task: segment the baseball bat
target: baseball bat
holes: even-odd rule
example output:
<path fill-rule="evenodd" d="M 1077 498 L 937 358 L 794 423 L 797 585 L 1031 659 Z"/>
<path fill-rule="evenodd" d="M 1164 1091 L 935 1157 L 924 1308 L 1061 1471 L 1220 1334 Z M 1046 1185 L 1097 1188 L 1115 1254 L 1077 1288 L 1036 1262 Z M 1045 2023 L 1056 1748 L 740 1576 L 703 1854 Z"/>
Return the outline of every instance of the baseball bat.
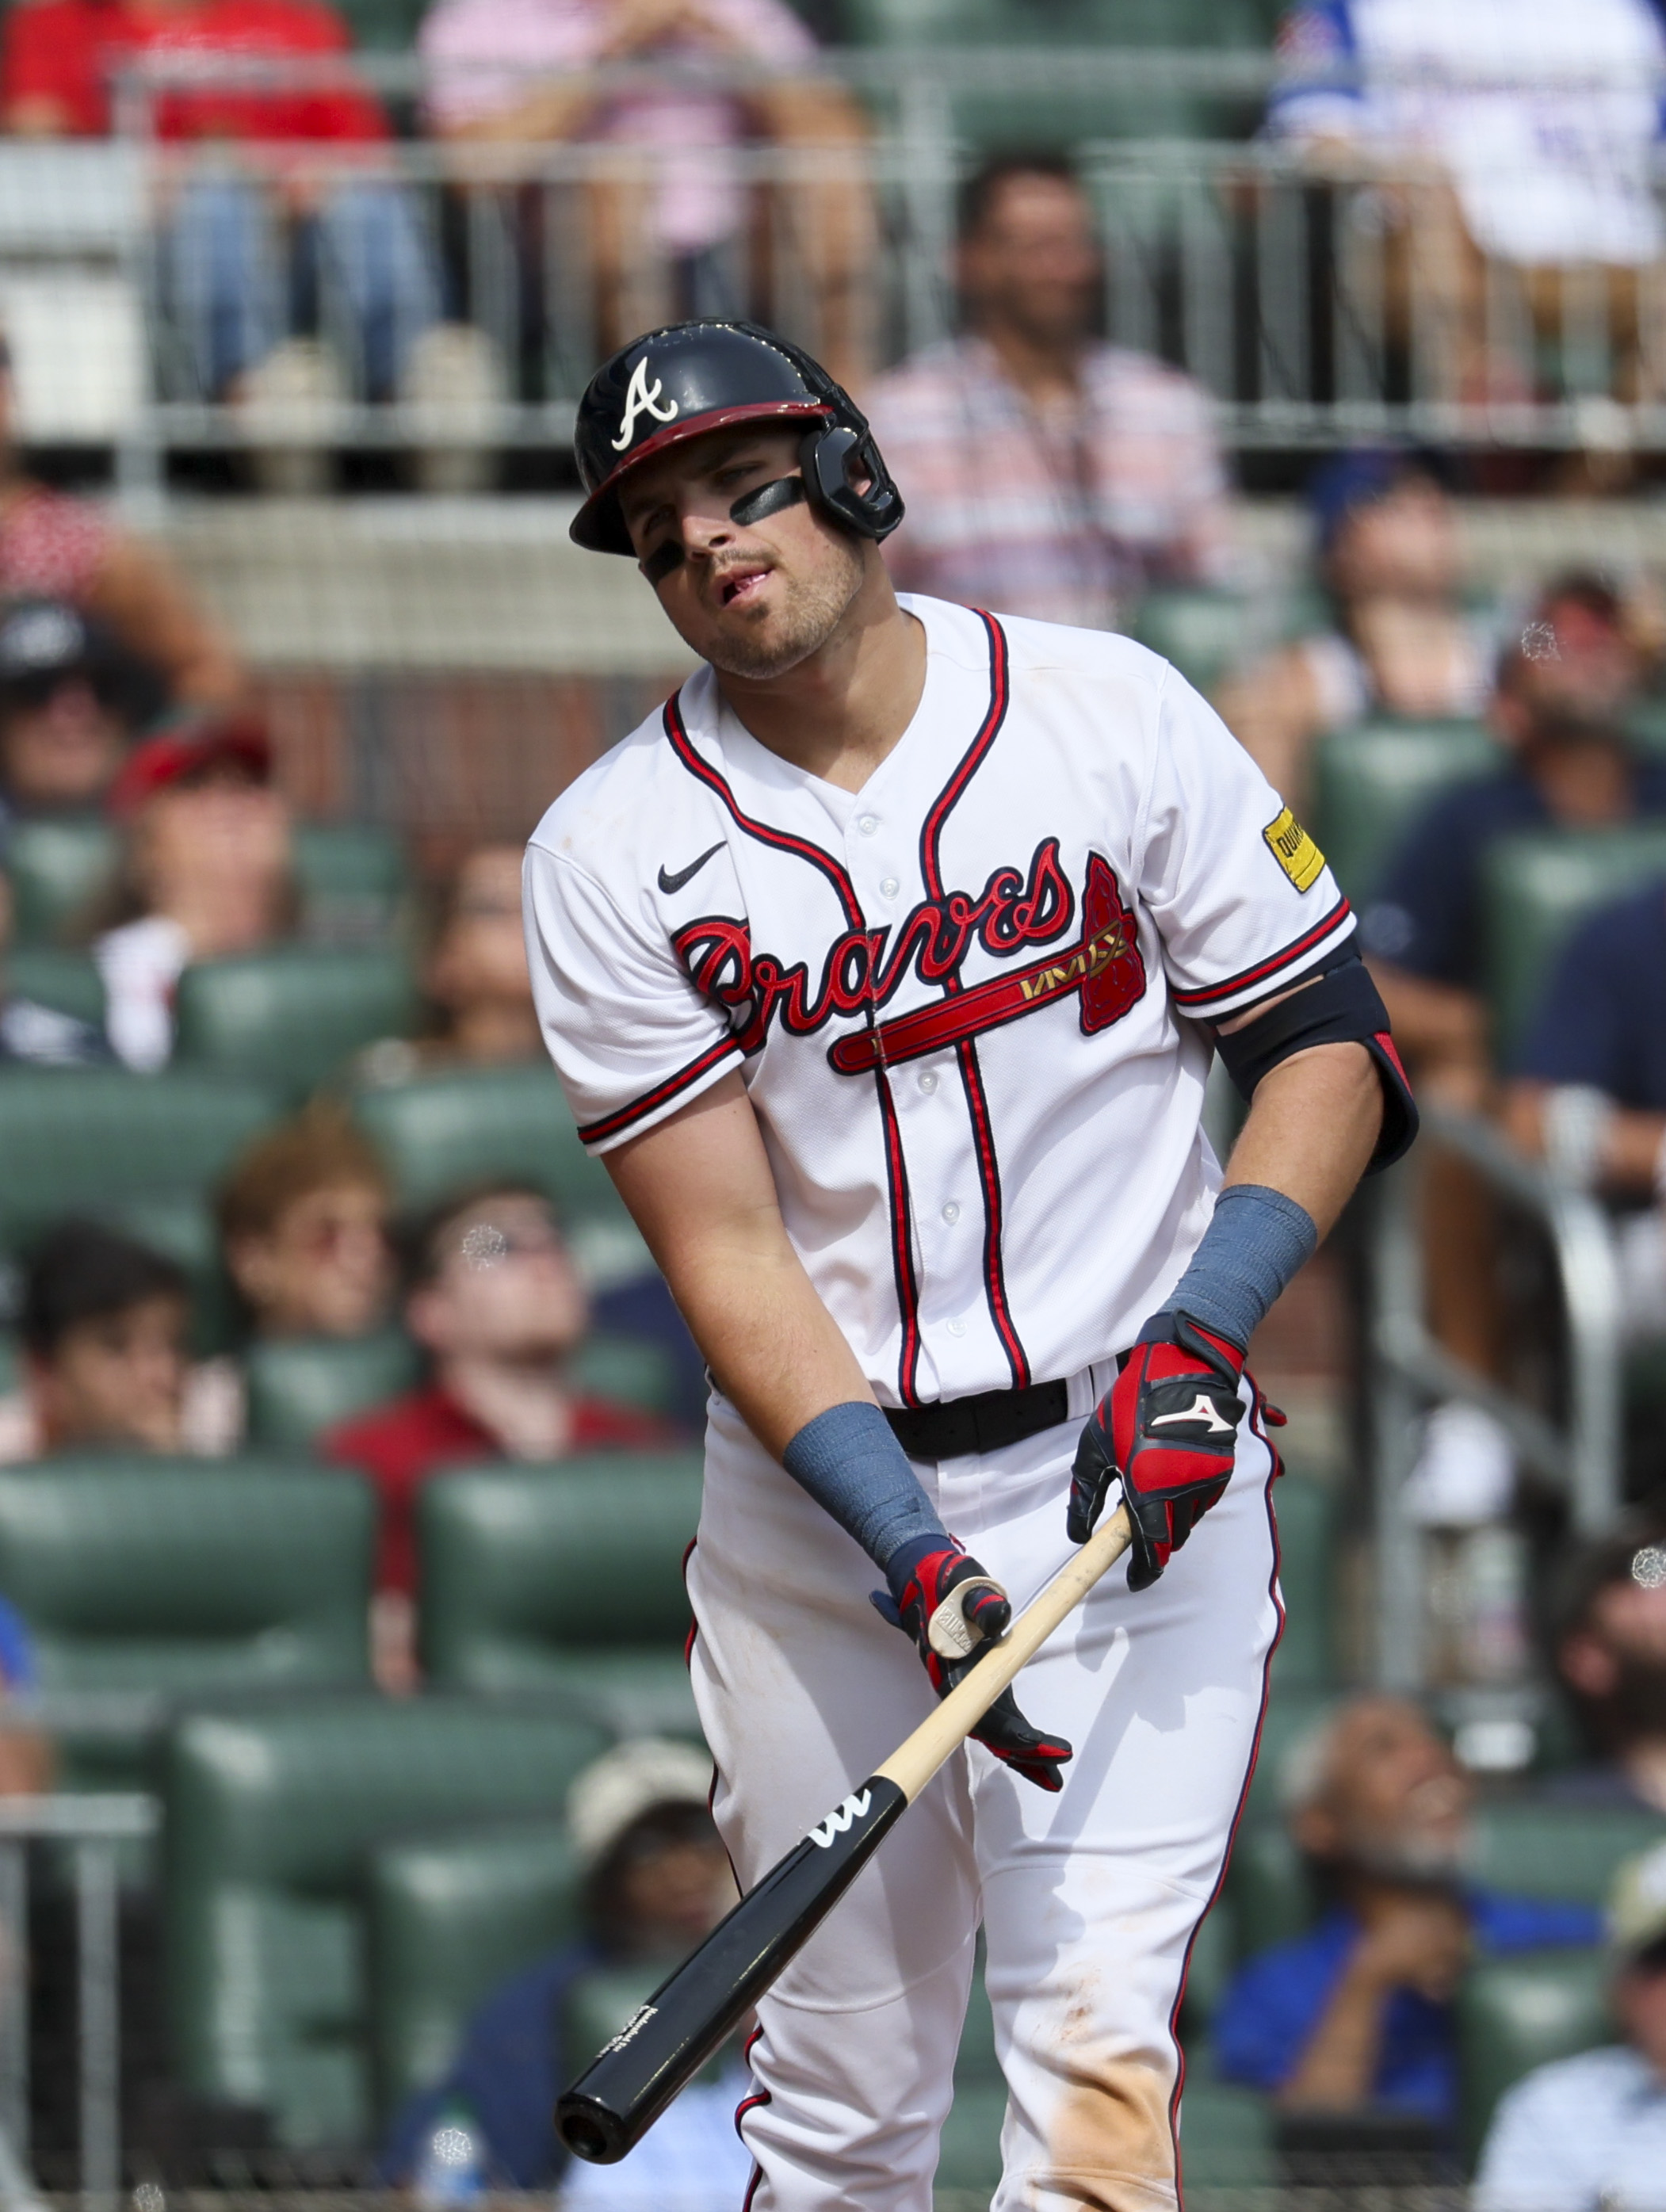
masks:
<path fill-rule="evenodd" d="M 1125 1508 L 1119 1507 L 1014 1621 L 1005 1636 L 879 1767 L 768 1872 L 608 2044 L 556 2104 L 556 2128 L 567 2148 L 587 2161 L 606 2164 L 623 2159 L 716 2051 L 830 1911 L 890 1830 L 1031 1656 L 1129 1546 L 1130 1530 Z"/>

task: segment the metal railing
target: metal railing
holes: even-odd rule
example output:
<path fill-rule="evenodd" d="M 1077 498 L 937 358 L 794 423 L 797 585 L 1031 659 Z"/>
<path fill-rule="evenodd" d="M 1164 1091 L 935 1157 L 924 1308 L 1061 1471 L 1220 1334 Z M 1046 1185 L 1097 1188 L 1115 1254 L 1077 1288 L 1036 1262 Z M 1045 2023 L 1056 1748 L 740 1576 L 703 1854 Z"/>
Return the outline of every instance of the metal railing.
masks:
<path fill-rule="evenodd" d="M 1425 1626 L 1421 1531 L 1406 1508 L 1405 1488 L 1419 1454 L 1422 1412 L 1435 1399 L 1460 1401 L 1486 1409 L 1504 1428 L 1523 1462 L 1566 1499 L 1572 1524 L 1582 1535 L 1601 1532 L 1621 1504 L 1622 1331 L 1620 1287 L 1611 1229 L 1601 1205 L 1518 1153 L 1489 1123 L 1425 1104 L 1423 1139 L 1407 1162 L 1387 1176 L 1377 1196 L 1370 1248 L 1371 1353 L 1369 1382 L 1374 1533 L 1377 1574 L 1377 1678 L 1386 1688 L 1423 1688 Z M 1565 1334 L 1566 1410 L 1560 1421 L 1457 1360 L 1437 1341 L 1427 1325 L 1418 1200 L 1421 1168 L 1435 1146 L 1457 1152 L 1496 1194 L 1531 1218 L 1547 1240 L 1560 1289 Z"/>
<path fill-rule="evenodd" d="M 120 2186 L 122 2144 L 119 2028 L 119 1856 L 122 1846 L 154 1835 L 160 1818 L 155 1800 L 139 1794 L 67 1795 L 0 1799 L 0 2129 L 24 2173 L 28 2167 L 31 2055 L 28 2016 L 28 1843 L 47 1839 L 64 1845 L 70 1860 L 76 1905 L 78 2073 L 78 2131 L 82 2200 L 90 2212 L 107 2212 Z"/>
<path fill-rule="evenodd" d="M 1547 271 L 1484 258 L 1466 244 L 1453 186 L 1437 169 L 1253 136 L 1279 72 L 1272 57 L 1038 48 L 852 51 L 824 56 L 797 82 L 847 104 L 843 142 L 717 145 L 699 154 L 703 185 L 727 195 L 731 211 L 697 253 L 671 250 L 654 204 L 679 190 L 674 149 L 613 137 L 516 147 L 420 137 L 434 75 L 415 55 L 305 64 L 173 58 L 125 80 L 117 139 L 104 144 L 0 144 L 0 313 L 12 327 L 26 402 L 52 434 L 118 445 L 129 482 L 153 480 L 169 450 L 271 444 L 492 450 L 564 443 L 575 395 L 600 352 L 659 317 L 710 305 L 767 318 L 862 380 L 952 329 L 954 190 L 1000 118 L 1073 148 L 1109 251 L 1104 322 L 1115 342 L 1160 354 L 1206 385 L 1231 445 L 1310 447 L 1387 434 L 1491 445 L 1666 447 L 1666 283 L 1660 264 Z M 158 105 L 213 85 L 351 84 L 377 90 L 412 136 L 365 146 L 188 147 L 156 135 Z M 742 102 L 779 81 L 739 64 L 617 67 L 582 81 L 599 102 L 637 97 L 655 86 Z M 319 341 L 327 371 L 317 391 L 239 407 L 228 396 L 256 349 L 303 333 Z M 467 394 L 402 377 L 411 342 L 440 324 L 482 334 Z M 278 180 L 300 154 L 308 182 L 300 196 Z"/>

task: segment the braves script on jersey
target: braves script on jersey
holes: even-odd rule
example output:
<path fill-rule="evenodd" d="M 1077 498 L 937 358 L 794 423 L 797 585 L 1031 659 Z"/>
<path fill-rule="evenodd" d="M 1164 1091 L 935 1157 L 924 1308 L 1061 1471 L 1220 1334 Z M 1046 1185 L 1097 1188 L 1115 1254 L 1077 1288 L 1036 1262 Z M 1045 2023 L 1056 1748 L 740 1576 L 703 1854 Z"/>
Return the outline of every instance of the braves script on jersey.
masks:
<path fill-rule="evenodd" d="M 1122 637 L 990 617 L 926 599 L 903 599 L 928 637 L 927 687 L 912 725 L 859 795 L 825 784 L 763 749 L 724 706 L 708 671 L 579 780 L 549 812 L 530 846 L 526 883 L 537 996 L 550 1047 L 587 1146 L 600 1152 L 653 1126 L 731 1069 L 740 1069 L 768 1138 L 788 1231 L 883 1402 L 913 1404 L 1072 1375 L 1130 1339 L 1173 1283 L 1205 1226 L 1216 1176 L 1199 1123 L 1212 1048 L 1193 1023 L 1225 1018 L 1310 967 L 1353 928 L 1350 910 L 1313 848 L 1211 709 L 1164 664 Z"/>

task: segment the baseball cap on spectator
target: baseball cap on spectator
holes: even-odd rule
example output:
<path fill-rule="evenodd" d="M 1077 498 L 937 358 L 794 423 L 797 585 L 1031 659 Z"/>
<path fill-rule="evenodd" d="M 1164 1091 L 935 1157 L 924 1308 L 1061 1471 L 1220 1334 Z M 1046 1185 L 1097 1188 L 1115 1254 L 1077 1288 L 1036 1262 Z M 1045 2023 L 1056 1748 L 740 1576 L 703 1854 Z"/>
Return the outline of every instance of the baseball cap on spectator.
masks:
<path fill-rule="evenodd" d="M 1618 1871 L 1610 1893 L 1607 1917 L 1609 1948 L 1618 1960 L 1628 1964 L 1666 1944 L 1666 1844 L 1660 1844 L 1624 1863 Z"/>
<path fill-rule="evenodd" d="M 582 1867 L 595 1868 L 629 1827 L 651 1808 L 672 1805 L 708 1806 L 712 1777 L 711 1761 L 688 1744 L 666 1739 L 643 1737 L 619 1744 L 586 1769 L 570 1786 L 566 1802 L 567 1822 Z"/>
<path fill-rule="evenodd" d="M 43 704 L 61 683 L 79 676 L 99 691 L 116 690 L 112 651 L 103 632 L 71 605 L 48 599 L 15 601 L 0 617 L 0 703 Z"/>
<path fill-rule="evenodd" d="M 241 714 L 193 723 L 147 738 L 133 748 L 111 789 L 108 799 L 109 811 L 119 818 L 129 817 L 160 791 L 199 778 L 222 765 L 240 767 L 252 781 L 270 782 L 273 753 L 265 725 L 254 716 Z"/>
<path fill-rule="evenodd" d="M 1439 458 L 1420 448 L 1360 448 L 1343 451 L 1323 462 L 1309 478 L 1305 493 L 1316 526 L 1318 554 L 1322 561 L 1329 558 L 1345 525 L 1356 511 L 1390 495 L 1408 477 L 1428 477 L 1444 485 L 1448 473 Z"/>

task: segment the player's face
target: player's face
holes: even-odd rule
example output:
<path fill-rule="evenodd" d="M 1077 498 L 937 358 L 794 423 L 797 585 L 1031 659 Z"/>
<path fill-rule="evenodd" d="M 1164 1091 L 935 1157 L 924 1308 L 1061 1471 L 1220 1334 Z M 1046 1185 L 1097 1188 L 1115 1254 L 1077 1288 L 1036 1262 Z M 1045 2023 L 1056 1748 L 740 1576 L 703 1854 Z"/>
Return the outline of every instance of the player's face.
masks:
<path fill-rule="evenodd" d="M 741 427 L 690 440 L 632 471 L 621 493 L 621 510 L 635 550 L 672 623 L 695 653 L 726 672 L 762 682 L 783 675 L 823 647 L 860 591 L 866 572 L 863 549 L 803 500 L 749 526 L 735 523 L 730 511 L 747 493 L 800 471 L 797 433 Z M 677 564 L 655 577 L 656 558 L 678 550 Z"/>

